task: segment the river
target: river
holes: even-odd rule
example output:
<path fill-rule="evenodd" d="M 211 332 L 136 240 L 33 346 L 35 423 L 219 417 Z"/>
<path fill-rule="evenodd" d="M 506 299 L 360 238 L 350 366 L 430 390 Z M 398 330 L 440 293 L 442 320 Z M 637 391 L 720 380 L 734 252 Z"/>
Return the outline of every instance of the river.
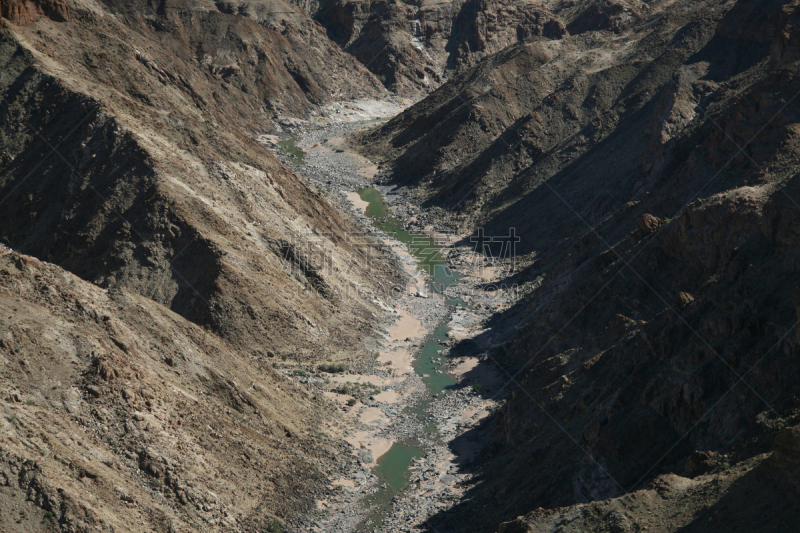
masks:
<path fill-rule="evenodd" d="M 328 424 L 331 433 L 344 436 L 352 445 L 359 459 L 342 467 L 340 478 L 331 478 L 330 492 L 318 501 L 318 510 L 312 514 L 315 526 L 336 533 L 409 530 L 458 502 L 473 474 L 469 464 L 477 457 L 486 436 L 479 424 L 499 405 L 487 393 L 497 375 L 485 362 L 479 363 L 480 354 L 450 359 L 449 350 L 453 343 L 480 334 L 483 321 L 505 296 L 479 289 L 486 280 L 468 262 L 469 250 L 441 246 L 409 213 L 415 200 L 399 192 L 391 211 L 382 193 L 371 185 L 378 165 L 349 149 L 345 138 L 367 126 L 333 124 L 300 130 L 289 140 L 305 155 L 301 161 L 285 146 L 277 152 L 287 164 L 330 198 L 341 210 L 353 212 L 359 225 L 370 225 L 390 237 L 384 242 L 397 252 L 400 263 L 418 280 L 395 302 L 387 302 L 395 308 L 396 326 L 405 320 L 419 324 L 414 333 L 387 333 L 387 338 L 367 341 L 369 353 L 382 352 L 382 390 L 391 391 L 394 399 L 370 399 L 364 404 L 348 404 L 341 420 Z M 456 287 L 469 289 L 464 301 L 454 297 Z M 370 376 L 351 373 L 343 379 L 369 380 Z M 373 461 L 362 458 L 365 449 L 376 449 Z M 331 388 L 327 384 L 329 398 L 344 401 Z M 458 273 L 448 268 L 448 264 L 459 264 Z M 454 440 L 470 431 L 469 439 Z M 400 212 L 403 219 L 392 215 L 393 210 Z M 361 420 L 362 413 L 372 418 Z"/>
<path fill-rule="evenodd" d="M 441 253 L 439 244 L 430 236 L 412 233 L 405 230 L 401 221 L 391 215 L 381 193 L 376 188 L 366 187 L 358 191 L 360 198 L 368 203 L 365 213 L 379 229 L 407 246 L 409 252 L 418 262 L 418 267 L 427 274 L 427 284 L 428 290 L 445 296 L 445 304 L 448 308 L 466 304 L 462 301 L 446 296 L 446 289 L 459 283 L 461 276 L 449 269 Z M 426 450 L 417 439 L 393 444 L 389 451 L 379 458 L 374 473 L 378 478 L 380 490 L 368 498 L 365 504 L 372 510 L 358 527 L 357 531 L 368 531 L 377 529 L 382 525 L 384 516 L 390 511 L 392 499 L 407 487 L 411 474 L 410 468 L 414 459 L 423 456 Z M 427 390 L 422 400 L 406 409 L 420 418 L 430 437 L 438 439 L 436 424 L 427 423 L 429 405 L 434 396 L 443 393 L 456 384 L 456 380 L 441 368 L 439 352 L 447 339 L 449 315 L 428 335 L 413 362 L 415 372 L 422 378 Z"/>

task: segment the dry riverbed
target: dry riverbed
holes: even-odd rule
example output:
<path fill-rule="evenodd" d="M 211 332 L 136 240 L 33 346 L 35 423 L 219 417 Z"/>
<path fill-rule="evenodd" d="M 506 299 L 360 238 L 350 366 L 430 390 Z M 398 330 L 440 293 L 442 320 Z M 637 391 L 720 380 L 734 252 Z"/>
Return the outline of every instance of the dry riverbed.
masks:
<path fill-rule="evenodd" d="M 367 205 L 356 191 L 372 182 L 378 166 L 348 148 L 345 138 L 368 124 L 337 119 L 329 115 L 325 119 L 292 128 L 294 146 L 305 152 L 303 164 L 278 148 L 275 138 L 268 141 L 280 158 L 313 185 L 323 190 L 334 205 L 354 218 L 367 234 L 396 252 L 398 264 L 406 271 L 406 287 L 388 293 L 385 335 L 360 349 L 367 354 L 360 363 L 342 372 L 316 372 L 312 369 L 284 370 L 340 406 L 341 419 L 330 421 L 326 430 L 333 438 L 343 438 L 352 445 L 355 458 L 332 481 L 330 494 L 318 502 L 311 531 L 352 532 L 370 511 L 366 498 L 380 489 L 373 471 L 393 443 L 413 438 L 424 446 L 425 454 L 412 462 L 409 485 L 395 495 L 379 531 L 416 531 L 427 518 L 457 502 L 472 477 L 470 462 L 476 458 L 485 439 L 479 423 L 499 405 L 491 392 L 499 388 L 502 381 L 485 355 L 448 359 L 449 346 L 482 333 L 484 320 L 494 311 L 508 306 L 515 296 L 512 291 L 482 289 L 500 273 L 499 265 L 488 264 L 468 248 L 452 246 L 464 236 L 436 236 L 443 245 L 442 254 L 464 280 L 454 288 L 465 305 L 447 306 L 445 296 L 428 291 L 425 277 L 405 245 L 376 229 L 364 212 Z M 414 358 L 427 337 L 444 321 L 450 329 L 447 341 L 441 348 L 442 370 L 452 373 L 457 384 L 444 394 L 431 398 L 422 376 L 414 371 Z M 392 208 L 419 233 L 435 234 L 435 226 L 419 227 L 414 205 L 409 204 L 410 195 L 384 194 Z M 367 106 L 374 114 L 364 120 L 375 121 L 377 110 L 384 110 L 386 119 L 400 110 L 395 102 L 385 106 L 373 103 Z M 424 419 L 407 411 L 425 397 L 429 403 Z M 428 426 L 435 423 L 436 431 L 431 434 Z"/>

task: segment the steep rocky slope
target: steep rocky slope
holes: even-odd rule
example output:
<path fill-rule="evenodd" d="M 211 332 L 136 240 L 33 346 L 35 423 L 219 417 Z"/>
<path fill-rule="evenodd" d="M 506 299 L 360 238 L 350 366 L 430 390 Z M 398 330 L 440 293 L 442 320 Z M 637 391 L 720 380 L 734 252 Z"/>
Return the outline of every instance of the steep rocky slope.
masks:
<path fill-rule="evenodd" d="M 619 496 L 642 488 L 662 472 L 691 476 L 768 451 L 777 429 L 799 421 L 796 310 L 797 221 L 800 214 L 800 182 L 796 173 L 798 108 L 797 2 L 743 1 L 733 2 L 674 2 L 622 31 L 594 30 L 554 41 L 532 38 L 486 59 L 364 139 L 370 151 L 389 154 L 384 165 L 386 180 L 414 186 L 428 205 L 449 209 L 448 221 L 463 232 L 484 225 L 488 235 L 504 235 L 514 226 L 529 267 L 505 282 L 522 284 L 525 299 L 493 319 L 478 348 L 504 368 L 511 398 L 491 423 L 497 440 L 483 462 L 484 479 L 468 493 L 463 505 L 433 521 L 438 531 L 457 530 L 463 519 L 487 529 L 537 507 L 551 508 Z M 766 512 L 766 501 L 750 508 L 751 517 Z M 474 342 L 459 349 L 476 352 Z"/>
<path fill-rule="evenodd" d="M 744 532 L 757 531 L 781 531 L 793 529 L 800 519 L 798 514 L 800 470 L 798 466 L 798 427 L 783 429 L 776 438 L 775 449 L 771 455 L 760 455 L 719 471 L 698 476 L 692 479 L 672 474 L 662 475 L 650 482 L 646 488 L 618 498 L 555 509 L 539 509 L 500 526 L 499 533 L 545 533 L 554 532 L 577 533 L 611 531 L 676 531 L 697 533 L 708 531 Z"/>
<path fill-rule="evenodd" d="M 655 159 L 665 155 L 669 139 L 699 113 L 697 104 L 711 104 L 705 97 L 717 93 L 721 82 L 738 91 L 757 75 L 753 69 L 765 56 L 777 31 L 777 13 L 740 7 L 726 16 L 734 3 L 686 4 L 676 2 L 625 32 L 593 31 L 555 41 L 534 38 L 506 49 L 458 77 L 374 133 L 367 141 L 378 156 L 387 151 L 397 171 L 390 175 L 394 181 L 412 185 L 425 184 L 431 201 L 444 207 L 456 205 L 479 215 L 473 223 L 483 223 L 531 200 L 529 192 L 543 179 L 556 175 L 563 182 L 564 194 L 583 193 L 592 197 L 566 198 L 581 207 L 589 202 L 607 203 L 606 195 L 572 185 L 577 182 L 625 184 L 628 198 L 646 190 L 665 165 Z M 597 180 L 588 180 L 580 172 L 598 174 Z M 643 166 L 649 181 L 641 178 Z"/>
<path fill-rule="evenodd" d="M 285 523 L 314 506 L 313 495 L 325 490 L 321 476 L 337 464 L 341 445 L 318 434 L 314 428 L 327 409 L 320 405 L 312 406 L 309 395 L 267 365 L 253 365 L 245 353 L 147 298 L 125 289 L 103 290 L 57 267 L 28 256 L 3 251 L 0 256 L 0 382 L 2 419 L 0 469 L 0 527 L 7 531 L 187 531 L 206 526 L 218 530 L 265 530 L 275 520 Z"/>
<path fill-rule="evenodd" d="M 402 95 L 422 95 L 436 88 L 452 73 L 527 36 L 543 35 L 549 38 L 559 38 L 565 33 L 564 24 L 539 3 L 498 1 L 411 2 L 407 3 L 391 0 L 343 1 L 339 0 L 321 6 L 315 17 L 328 29 L 329 35 L 372 71 L 391 89 Z"/>
<path fill-rule="evenodd" d="M 375 247 L 317 191 L 282 165 L 256 138 L 289 117 L 302 117 L 332 99 L 382 95 L 385 90 L 362 66 L 335 46 L 297 7 L 280 2 L 123 2 L 2 0 L 0 10 L 0 239 L 23 256 L 0 248 L 0 387 L 3 430 L 0 434 L 0 529 L 11 531 L 277 531 L 282 525 L 305 526 L 330 476 L 348 461 L 349 445 L 321 435 L 320 421 L 337 416 L 323 401 L 294 385 L 274 369 L 274 361 L 356 358 L 362 338 L 373 335 L 395 277 L 390 252 Z"/>
<path fill-rule="evenodd" d="M 436 88 L 447 79 L 484 58 L 531 36 L 540 36 L 549 40 L 559 40 L 568 35 L 576 35 L 591 31 L 606 30 L 619 33 L 639 21 L 659 13 L 666 1 L 614 0 L 553 1 L 549 0 L 460 0 L 434 2 L 425 0 L 405 2 L 393 0 L 328 0 L 309 7 L 306 2 L 297 2 L 311 11 L 332 37 L 382 79 L 388 87 L 402 95 L 423 95 Z"/>
<path fill-rule="evenodd" d="M 246 16 L 224 14 L 211 5 L 159 4 L 72 3 L 60 21 L 43 17 L 23 26 L 7 20 L 0 42 L 2 65 L 0 117 L 0 188 L 2 236 L 12 248 L 58 264 L 85 279 L 104 287 L 127 287 L 166 306 L 259 358 L 280 355 L 302 358 L 318 355 L 320 345 L 344 346 L 344 335 L 332 340 L 332 332 L 367 333 L 379 308 L 374 297 L 389 279 L 376 275 L 384 259 L 364 260 L 370 251 L 350 237 L 357 229 L 339 216 L 318 191 L 308 188 L 253 138 L 267 127 L 276 108 L 298 116 L 329 97 L 381 93 L 369 85 L 375 80 L 332 44 L 317 47 L 309 33 L 324 37 L 309 19 L 296 25 L 283 16 L 280 29 L 268 29 Z"/>

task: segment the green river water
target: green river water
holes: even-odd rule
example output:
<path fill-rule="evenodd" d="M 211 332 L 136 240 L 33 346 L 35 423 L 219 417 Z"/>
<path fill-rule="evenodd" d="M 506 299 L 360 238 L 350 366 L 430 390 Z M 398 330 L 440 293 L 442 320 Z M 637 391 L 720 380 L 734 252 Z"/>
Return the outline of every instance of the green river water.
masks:
<path fill-rule="evenodd" d="M 449 270 L 436 242 L 429 236 L 411 233 L 405 230 L 401 221 L 391 216 L 382 194 L 371 186 L 358 191 L 359 196 L 369 204 L 365 212 L 377 227 L 407 246 L 411 255 L 417 259 L 419 268 L 428 274 L 428 291 L 442 293 L 444 289 L 458 283 L 461 277 Z M 379 491 L 367 498 L 365 503 L 374 509 L 356 529 L 360 532 L 367 532 L 379 528 L 391 507 L 391 500 L 408 485 L 411 474 L 409 469 L 413 460 L 424 455 L 424 449 L 419 442 L 412 440 L 395 443 L 388 452 L 379 458 L 373 472 L 378 478 Z M 429 392 L 424 399 L 412 407 L 406 408 L 406 412 L 414 414 L 425 422 L 433 395 L 442 393 L 457 383 L 449 373 L 436 373 L 442 366 L 435 360 L 440 357 L 437 351 L 441 349 L 441 344 L 447 339 L 449 315 L 425 340 L 413 364 L 416 373 L 422 377 Z M 426 430 L 435 441 L 438 437 L 434 423 L 425 424 Z M 458 299 L 444 297 L 447 307 L 466 304 Z"/>

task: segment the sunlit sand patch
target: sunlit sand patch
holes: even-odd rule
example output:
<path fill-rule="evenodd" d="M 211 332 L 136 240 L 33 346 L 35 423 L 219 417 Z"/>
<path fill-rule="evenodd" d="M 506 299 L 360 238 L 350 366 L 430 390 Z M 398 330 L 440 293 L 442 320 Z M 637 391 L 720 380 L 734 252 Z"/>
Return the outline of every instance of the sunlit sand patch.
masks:
<path fill-rule="evenodd" d="M 354 208 L 358 211 L 364 213 L 369 204 L 367 201 L 362 200 L 357 192 L 351 192 L 346 195 L 347 200 L 350 201 Z"/>
<path fill-rule="evenodd" d="M 382 424 L 388 421 L 388 418 L 383 412 L 380 408 L 374 407 L 365 407 L 360 410 L 358 415 L 361 422 L 368 425 L 373 423 L 378 422 Z"/>
<path fill-rule="evenodd" d="M 378 172 L 378 165 L 368 165 L 358 170 L 357 174 L 362 177 L 371 181 L 375 176 Z"/>
<path fill-rule="evenodd" d="M 353 446 L 355 453 L 363 447 L 369 450 L 372 454 L 374 460 L 376 461 L 389 450 L 394 442 L 393 440 L 386 438 L 372 436 L 370 431 L 363 430 L 353 431 L 351 436 L 345 436 L 345 440 Z"/>
<path fill-rule="evenodd" d="M 380 408 L 363 406 L 353 410 L 346 414 L 354 423 L 370 425 L 374 425 L 374 429 L 362 429 L 351 431 L 343 436 L 342 428 L 331 425 L 325 428 L 325 433 L 336 438 L 344 438 L 353 448 L 353 454 L 357 455 L 358 451 L 363 448 L 369 449 L 375 461 L 389 450 L 394 442 L 392 439 L 375 436 L 381 430 L 383 425 L 389 420 Z M 324 395 L 342 405 L 346 405 L 351 396 L 325 391 Z"/>
<path fill-rule="evenodd" d="M 400 401 L 401 397 L 400 393 L 393 391 L 386 391 L 382 391 L 382 392 L 375 396 L 375 399 L 380 402 L 389 403 L 396 403 Z"/>
<path fill-rule="evenodd" d="M 401 382 L 404 379 L 397 377 L 391 377 L 387 378 L 375 375 L 349 374 L 342 374 L 340 375 L 332 375 L 328 378 L 333 382 L 341 384 L 348 383 L 357 383 L 370 384 L 375 387 L 388 386 Z M 336 395 L 339 396 L 344 396 L 347 400 L 351 396 L 343 395 Z"/>
<path fill-rule="evenodd" d="M 377 361 L 385 364 L 389 363 L 394 373 L 398 376 L 411 373 L 413 370 L 413 357 L 409 350 L 402 348 L 395 348 L 381 351 Z"/>
<path fill-rule="evenodd" d="M 423 335 L 422 325 L 418 319 L 414 317 L 407 311 L 403 309 L 398 309 L 398 320 L 390 330 L 389 333 L 391 340 L 405 341 L 405 339 L 420 339 Z"/>

